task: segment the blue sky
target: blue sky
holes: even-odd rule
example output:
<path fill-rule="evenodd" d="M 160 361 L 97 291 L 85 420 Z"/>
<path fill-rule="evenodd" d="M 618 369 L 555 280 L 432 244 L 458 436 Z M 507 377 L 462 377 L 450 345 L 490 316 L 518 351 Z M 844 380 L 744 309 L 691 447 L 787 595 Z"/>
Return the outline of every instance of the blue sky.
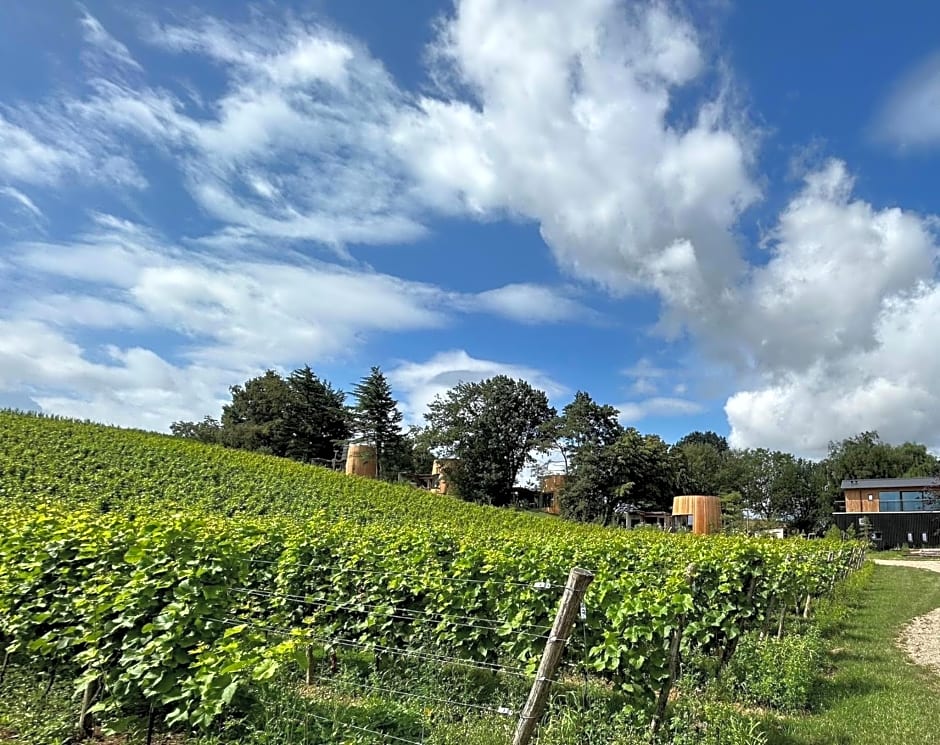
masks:
<path fill-rule="evenodd" d="M 915 439 L 940 448 L 940 351 L 934 330 L 940 307 L 936 174 L 940 156 L 940 10 L 930 3 L 711 3 L 625 3 L 612 0 L 472 0 L 398 3 L 321 1 L 302 3 L 151 3 L 13 4 L 0 31 L 0 386 L 0 403 L 164 431 L 172 420 L 217 414 L 229 386 L 270 366 L 284 371 L 305 364 L 347 390 L 374 363 L 385 369 L 411 420 L 419 420 L 429 399 L 459 381 L 508 372 L 545 388 L 560 409 L 579 388 L 620 409 L 624 422 L 673 440 L 692 429 L 715 429 L 742 447 L 773 447 L 817 457 L 831 440 L 873 428 L 892 441 Z"/>

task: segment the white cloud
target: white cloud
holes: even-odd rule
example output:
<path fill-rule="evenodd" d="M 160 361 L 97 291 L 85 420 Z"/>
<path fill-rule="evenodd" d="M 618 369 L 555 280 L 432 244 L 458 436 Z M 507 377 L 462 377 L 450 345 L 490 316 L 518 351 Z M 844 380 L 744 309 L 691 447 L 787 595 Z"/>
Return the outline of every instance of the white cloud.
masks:
<path fill-rule="evenodd" d="M 98 227 L 81 240 L 69 244 L 24 243 L 14 255 L 14 261 L 25 270 L 42 273 L 44 286 L 54 286 L 56 278 L 92 283 L 96 297 L 107 294 L 113 302 L 105 306 L 89 297 L 73 296 L 67 299 L 85 314 L 89 326 L 106 322 L 106 307 L 117 325 L 145 319 L 147 325 L 174 331 L 190 341 L 184 355 L 201 363 L 245 368 L 270 365 L 276 360 L 301 360 L 339 354 L 365 333 L 436 327 L 446 318 L 439 308 L 447 303 L 448 295 L 437 288 L 367 271 L 356 271 L 331 264 L 298 259 L 294 262 L 247 260 L 235 264 L 206 253 L 184 251 L 140 227 L 102 216 Z M 57 320 L 62 296 L 51 296 L 24 306 L 32 316 Z M 43 302 L 45 310 L 37 308 L 35 302 Z"/>
<path fill-rule="evenodd" d="M 454 350 L 438 353 L 425 362 L 403 362 L 387 372 L 388 379 L 401 399 L 403 411 L 410 422 L 421 423 L 428 405 L 438 394 L 442 394 L 460 382 L 478 382 L 497 375 L 502 375 L 525 380 L 535 387 L 543 390 L 551 397 L 561 396 L 567 392 L 566 388 L 541 371 L 523 365 L 473 358 L 465 350 Z"/>
<path fill-rule="evenodd" d="M 231 381 L 224 371 L 192 365 L 178 367 L 167 362 L 149 350 L 108 348 L 105 361 L 93 362 L 82 348 L 60 332 L 38 321 L 0 319 L 0 391 L 24 391 L 44 410 L 64 415 L 127 426 L 164 430 L 173 420 L 193 417 L 195 412 L 216 411 L 221 403 L 215 396 Z"/>
<path fill-rule="evenodd" d="M 626 426 L 651 416 L 687 416 L 702 413 L 705 409 L 703 405 L 697 402 L 687 399 L 675 397 L 654 397 L 643 400 L 627 402 L 615 405 L 619 412 L 619 421 Z"/>
<path fill-rule="evenodd" d="M 0 177 L 10 180 L 36 184 L 51 183 L 57 182 L 65 172 L 76 169 L 80 159 L 66 150 L 42 141 L 25 129 L 9 121 L 0 112 Z"/>
<path fill-rule="evenodd" d="M 137 71 L 143 69 L 133 57 L 126 46 L 111 35 L 95 17 L 83 9 L 82 15 L 79 20 L 85 40 L 109 60 Z"/>
<path fill-rule="evenodd" d="M 852 181 L 842 163 L 834 162 L 807 177 L 806 186 L 783 212 L 770 248 L 772 255 L 765 267 L 755 268 L 735 323 L 730 320 L 723 331 L 748 344 L 758 383 L 729 397 L 725 408 L 732 429 L 730 440 L 736 446 L 762 446 L 796 450 L 807 455 L 823 455 L 828 441 L 875 428 L 890 441 L 917 439 L 936 447 L 940 442 L 935 423 L 940 417 L 940 391 L 935 384 L 940 372 L 940 351 L 935 343 L 936 319 L 940 310 L 940 286 L 937 279 L 938 242 L 935 219 L 892 208 L 878 209 L 852 196 Z"/>
<path fill-rule="evenodd" d="M 437 77 L 471 91 L 469 98 L 423 97 L 417 109 L 401 114 L 394 132 L 395 141 L 419 182 L 426 201 L 440 209 L 478 214 L 510 213 L 540 222 L 542 234 L 561 265 L 574 274 L 618 291 L 653 288 L 679 309 L 692 313 L 718 287 L 743 268 L 730 232 L 742 210 L 759 195 L 746 170 L 752 138 L 731 125 L 720 96 L 702 103 L 687 124 L 672 122 L 671 98 L 702 71 L 704 56 L 691 26 L 658 4 L 627 9 L 612 0 L 571 3 L 558 0 L 539 4 L 462 1 L 445 25 L 437 46 Z"/>
<path fill-rule="evenodd" d="M 536 284 L 521 283 L 506 285 L 502 287 L 482 292 L 472 297 L 471 307 L 491 312 L 522 323 L 531 324 L 548 323 L 569 321 L 588 322 L 596 318 L 597 314 L 569 296 L 563 290 Z"/>
<path fill-rule="evenodd" d="M 7 301 L 0 315 L 8 334 L 1 359 L 0 391 L 30 390 L 33 400 L 55 412 L 122 423 L 133 422 L 137 412 L 118 410 L 122 406 L 148 407 L 145 425 L 164 429 L 173 419 L 218 410 L 217 400 L 226 387 L 270 366 L 282 368 L 347 358 L 371 335 L 443 327 L 455 312 L 500 312 L 474 297 L 372 271 L 294 257 L 289 261 L 245 258 L 235 263 L 211 253 L 184 250 L 142 226 L 100 213 L 90 231 L 70 243 L 28 242 L 11 246 L 0 285 Z M 398 367 L 394 378 L 414 402 L 453 379 L 481 379 L 501 372 L 527 378 L 554 394 L 563 389 L 547 377 L 529 368 L 474 359 L 462 352 L 440 355 L 425 363 Z M 100 347 L 100 333 L 124 330 L 144 338 L 151 333 L 174 337 L 172 362 L 145 348 Z M 176 390 L 191 372 L 201 377 L 202 388 L 182 394 Z M 107 361 L 94 362 L 104 348 Z"/>
<path fill-rule="evenodd" d="M 940 53 L 935 53 L 902 78 L 884 104 L 875 123 L 875 134 L 880 138 L 902 148 L 916 148 L 940 145 Z"/>
<path fill-rule="evenodd" d="M 417 203 L 401 163 L 388 146 L 389 123 L 404 98 L 385 70 L 362 46 L 322 26 L 295 23 L 237 26 L 206 18 L 188 26 L 154 26 L 150 41 L 173 51 L 207 56 L 224 68 L 229 89 L 209 107 L 209 116 L 185 115 L 177 104 L 170 116 L 164 116 L 162 129 L 139 130 L 158 140 L 168 140 L 194 159 L 185 169 L 186 182 L 192 196 L 211 215 L 227 224 L 219 240 L 253 234 L 295 240 L 310 239 L 340 248 L 347 243 L 389 243 L 412 240 L 424 234 Z M 98 120 L 110 127 L 125 124 L 114 116 L 111 95 L 95 107 Z"/>
<path fill-rule="evenodd" d="M 34 217 L 39 218 L 43 218 L 43 213 L 27 195 L 15 188 L 11 187 L 0 187 L 0 194 L 7 197 L 17 203 L 20 208 L 24 209 Z"/>

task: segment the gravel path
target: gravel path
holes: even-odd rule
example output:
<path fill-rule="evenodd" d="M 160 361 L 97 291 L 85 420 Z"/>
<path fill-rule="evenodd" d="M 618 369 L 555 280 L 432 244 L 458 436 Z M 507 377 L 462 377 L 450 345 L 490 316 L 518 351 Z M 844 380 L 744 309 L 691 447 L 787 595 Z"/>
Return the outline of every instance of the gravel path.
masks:
<path fill-rule="evenodd" d="M 927 668 L 940 676 L 940 607 L 930 612 L 914 619 L 903 629 L 898 639 L 898 644 L 908 655 L 914 663 Z M 876 558 L 875 563 L 890 566 L 900 566 L 932 571 L 940 573 L 940 561 L 881 560 Z"/>
<path fill-rule="evenodd" d="M 940 560 L 896 560 L 874 559 L 876 564 L 891 566 L 901 566 L 927 570 L 940 573 Z"/>

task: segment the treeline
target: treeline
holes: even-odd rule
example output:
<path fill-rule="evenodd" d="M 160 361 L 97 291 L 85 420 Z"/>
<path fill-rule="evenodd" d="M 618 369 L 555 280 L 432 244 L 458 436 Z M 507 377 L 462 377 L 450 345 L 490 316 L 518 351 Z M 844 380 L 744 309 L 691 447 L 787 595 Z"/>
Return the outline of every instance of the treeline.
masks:
<path fill-rule="evenodd" d="M 400 474 L 429 473 L 434 457 L 448 459 L 447 478 L 456 493 L 466 500 L 500 506 L 511 504 L 517 497 L 516 480 L 527 465 L 539 472 L 535 454 L 559 453 L 567 476 L 561 495 L 562 514 L 572 519 L 610 524 L 625 510 L 668 510 L 676 493 L 721 495 L 727 524 L 732 528 L 755 520 L 808 533 L 825 529 L 838 505 L 842 479 L 917 476 L 932 476 L 940 472 L 938 460 L 921 444 L 890 445 L 872 431 L 830 444 L 828 456 L 818 462 L 767 449 L 732 449 L 725 438 L 713 432 L 692 432 L 671 446 L 658 436 L 620 425 L 617 410 L 579 391 L 560 413 L 550 405 L 546 394 L 524 381 L 501 376 L 474 383 L 461 383 L 433 400 L 424 416 L 425 424 L 404 429 L 402 414 L 385 375 L 376 366 L 355 385 L 350 397 L 305 366 L 284 377 L 272 370 L 230 388 L 231 402 L 224 406 L 220 418 L 174 422 L 171 428 L 174 435 L 321 464 L 339 465 L 345 443 L 366 443 L 376 450 L 379 478 L 396 481 Z"/>

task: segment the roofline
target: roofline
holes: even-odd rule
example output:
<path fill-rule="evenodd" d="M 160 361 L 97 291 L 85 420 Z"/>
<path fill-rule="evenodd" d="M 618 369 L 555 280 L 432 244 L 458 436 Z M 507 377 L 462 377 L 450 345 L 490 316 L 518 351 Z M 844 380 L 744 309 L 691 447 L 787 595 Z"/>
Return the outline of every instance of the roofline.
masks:
<path fill-rule="evenodd" d="M 902 487 L 906 486 L 923 488 L 928 487 L 940 489 L 940 477 L 934 476 L 929 477 L 893 478 L 869 479 L 846 479 L 842 481 L 840 486 L 841 490 L 856 488 Z"/>

